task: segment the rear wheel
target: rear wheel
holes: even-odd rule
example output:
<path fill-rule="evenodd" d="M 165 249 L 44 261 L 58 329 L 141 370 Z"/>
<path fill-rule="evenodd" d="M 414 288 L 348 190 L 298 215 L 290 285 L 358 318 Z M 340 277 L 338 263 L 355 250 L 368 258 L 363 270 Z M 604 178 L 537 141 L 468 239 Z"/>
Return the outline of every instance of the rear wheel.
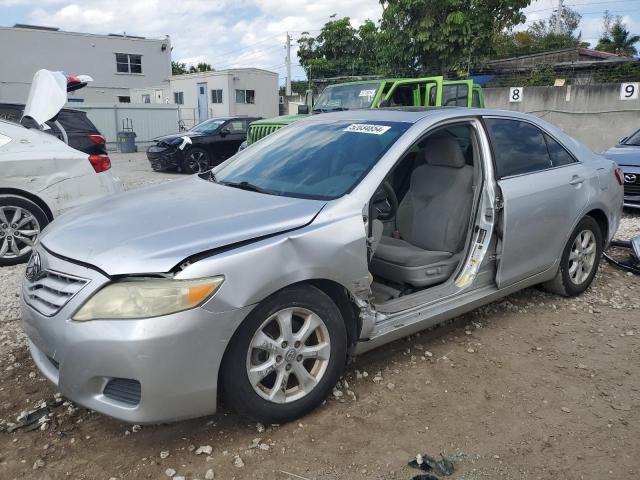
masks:
<path fill-rule="evenodd" d="M 23 197 L 11 195 L 0 195 L 0 266 L 7 266 L 25 262 L 31 254 L 33 246 L 41 231 L 49 222 L 47 217 L 41 208 L 33 202 Z"/>
<path fill-rule="evenodd" d="M 205 171 L 209 169 L 209 156 L 206 150 L 196 147 L 194 147 L 187 151 L 183 162 L 182 163 L 182 170 L 188 174 L 193 174 Z"/>
<path fill-rule="evenodd" d="M 221 372 L 223 398 L 227 405 L 233 405 L 238 412 L 256 420 L 268 423 L 282 423 L 293 420 L 311 411 L 321 403 L 339 379 L 345 365 L 347 340 L 344 322 L 338 308 L 326 294 L 313 286 L 303 285 L 287 288 L 273 295 L 260 304 L 248 317 L 235 334 L 224 359 Z"/>
<path fill-rule="evenodd" d="M 553 280 L 544 284 L 543 287 L 550 292 L 569 297 L 579 295 L 589 287 L 597 271 L 602 252 L 602 234 L 598 223 L 591 217 L 587 216 L 581 220 L 574 230 L 564 250 L 557 275 Z"/>

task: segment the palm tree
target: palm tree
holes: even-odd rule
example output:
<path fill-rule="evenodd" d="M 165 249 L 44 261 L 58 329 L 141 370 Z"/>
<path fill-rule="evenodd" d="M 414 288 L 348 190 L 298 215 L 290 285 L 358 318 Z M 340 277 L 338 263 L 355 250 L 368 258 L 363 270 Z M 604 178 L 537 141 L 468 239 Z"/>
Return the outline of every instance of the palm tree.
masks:
<path fill-rule="evenodd" d="M 624 56 L 635 56 L 638 52 L 634 44 L 640 41 L 640 35 L 632 35 L 626 28 L 626 27 L 619 16 L 615 21 L 604 33 L 595 49 L 607 52 L 613 53 Z"/>

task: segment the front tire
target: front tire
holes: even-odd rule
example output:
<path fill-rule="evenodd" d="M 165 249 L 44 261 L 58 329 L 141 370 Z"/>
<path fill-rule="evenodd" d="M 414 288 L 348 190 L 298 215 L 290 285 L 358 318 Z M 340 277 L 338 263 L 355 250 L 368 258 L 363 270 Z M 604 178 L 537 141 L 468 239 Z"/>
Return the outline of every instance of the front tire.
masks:
<path fill-rule="evenodd" d="M 40 233 L 49 222 L 47 216 L 39 206 L 26 198 L 14 195 L 0 195 L 0 266 L 15 265 L 27 261 L 31 254 L 32 248 Z"/>
<path fill-rule="evenodd" d="M 572 233 L 563 252 L 556 278 L 542 285 L 547 291 L 568 297 L 579 295 L 589 287 L 597 271 L 602 253 L 603 242 L 601 230 L 597 222 L 591 216 L 585 216 L 578 224 Z"/>
<path fill-rule="evenodd" d="M 182 171 L 188 174 L 193 174 L 203 172 L 209 169 L 210 165 L 208 152 L 202 148 L 195 147 L 188 150 L 185 155 L 182 165 Z"/>
<path fill-rule="evenodd" d="M 240 414 L 265 423 L 284 423 L 299 418 L 319 406 L 337 382 L 344 369 L 347 347 L 347 336 L 344 321 L 337 306 L 324 292 L 310 285 L 299 285 L 286 288 L 269 297 L 255 308 L 236 332 L 225 355 L 221 369 L 222 396 L 226 404 L 234 407 Z"/>

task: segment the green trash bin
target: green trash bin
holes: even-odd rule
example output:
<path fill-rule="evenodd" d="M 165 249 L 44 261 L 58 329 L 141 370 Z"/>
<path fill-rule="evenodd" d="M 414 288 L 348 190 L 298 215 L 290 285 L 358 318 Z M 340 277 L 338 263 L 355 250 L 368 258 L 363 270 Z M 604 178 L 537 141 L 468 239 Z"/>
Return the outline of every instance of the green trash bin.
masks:
<path fill-rule="evenodd" d="M 119 131 L 118 134 L 118 142 L 119 148 L 121 153 L 133 153 L 137 151 L 135 143 L 136 133 L 132 131 Z"/>

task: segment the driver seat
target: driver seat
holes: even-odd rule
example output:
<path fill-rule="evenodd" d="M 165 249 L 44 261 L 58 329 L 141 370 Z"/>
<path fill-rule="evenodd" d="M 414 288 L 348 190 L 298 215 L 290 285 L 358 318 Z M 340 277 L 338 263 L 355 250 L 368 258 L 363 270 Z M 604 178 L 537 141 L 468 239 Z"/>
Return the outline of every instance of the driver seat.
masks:
<path fill-rule="evenodd" d="M 406 284 L 416 287 L 423 287 L 443 282 L 449 278 L 458 264 L 463 252 L 473 201 L 473 166 L 467 164 L 459 143 L 452 137 L 437 136 L 426 139 L 421 153 L 424 163 L 415 168 L 411 175 L 409 189 L 399 206 L 396 218 L 396 226 L 401 238 L 382 236 L 371 261 L 370 269 L 373 274 L 400 284 Z"/>

